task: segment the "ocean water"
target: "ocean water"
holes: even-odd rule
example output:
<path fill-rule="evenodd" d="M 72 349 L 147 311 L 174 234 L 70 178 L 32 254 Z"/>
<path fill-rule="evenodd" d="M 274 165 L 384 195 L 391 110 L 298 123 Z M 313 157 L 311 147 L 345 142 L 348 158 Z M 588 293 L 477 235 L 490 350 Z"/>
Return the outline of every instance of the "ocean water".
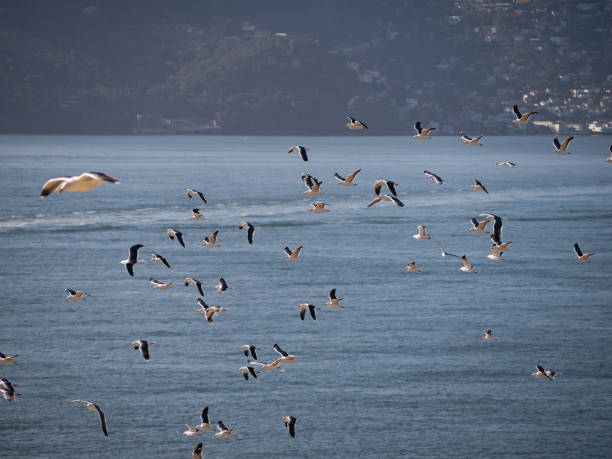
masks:
<path fill-rule="evenodd" d="M 0 239 L 1 245 L 0 352 L 20 355 L 15 366 L 0 366 L 0 375 L 16 383 L 23 396 L 13 403 L 0 399 L 0 458 L 189 458 L 196 444 L 203 440 L 205 457 L 242 458 L 303 457 L 559 457 L 610 457 L 612 449 L 612 164 L 605 164 L 611 137 L 576 137 L 566 158 L 552 154 L 552 137 L 484 137 L 485 147 L 471 148 L 450 136 L 419 143 L 407 137 L 374 137 L 359 133 L 350 137 L 138 137 L 0 136 Z M 101 171 L 120 179 L 120 185 L 104 185 L 89 193 L 65 193 L 39 199 L 40 188 L 48 178 L 88 171 Z M 503 239 L 514 241 L 504 263 L 488 260 L 489 236 L 468 233 L 471 216 L 491 212 L 504 218 Z M 274 343 L 300 358 L 298 363 L 247 381 L 235 370 L 246 363 L 240 345 L 257 344 L 261 361 L 275 360 Z M 220 419 L 238 436 L 233 440 L 183 436 L 184 423 L 197 424 L 202 407 L 208 406 L 212 423 Z M 181 283 L 188 276 L 204 281 L 206 302 L 229 307 L 210 325 L 196 311 L 196 290 Z M 172 269 L 150 263 L 136 268 L 132 279 L 119 262 L 136 243 L 143 243 L 142 259 L 156 252 L 169 259 Z M 375 179 L 396 180 L 403 209 L 385 202 L 368 209 Z M 442 256 L 436 243 L 411 238 L 421 224 L 453 254 L 466 254 L 479 273 L 462 273 L 458 259 Z M 64 403 L 73 399 L 95 400 L 107 414 L 110 437 L 103 436 L 96 413 Z M 313 198 L 303 195 L 302 171 L 324 180 L 324 196 Z M 356 188 L 335 186 L 334 171 L 344 175 L 361 168 Z M 148 363 L 129 344 L 137 338 L 155 341 Z M 321 307 L 316 321 L 299 319 L 297 305 L 309 302 Z M 537 364 L 562 372 L 553 382 L 530 377 Z M 590 265 L 573 262 L 573 242 L 595 255 Z M 283 261 L 285 247 L 304 246 L 301 264 Z M 64 287 L 91 293 L 85 302 L 65 302 Z M 237 225 L 245 219 L 258 227 L 251 247 Z M 335 310 L 323 306 L 333 286 L 346 308 Z M 331 212 L 314 216 L 305 210 L 318 199 L 330 204 Z M 308 164 L 286 150 L 297 143 L 310 147 Z M 185 233 L 186 249 L 164 235 L 170 225 Z M 175 288 L 161 292 L 152 290 L 147 277 L 174 282 Z M 291 440 L 280 418 L 291 415 L 301 420 Z M 218 249 L 201 247 L 202 238 L 220 229 Z M 440 187 L 423 177 L 424 168 L 443 176 L 447 183 Z M 205 192 L 209 204 L 186 198 L 187 187 Z M 223 276 L 233 289 L 221 296 L 211 288 Z M 486 185 L 490 195 L 467 190 L 475 177 Z M 415 260 L 424 273 L 406 273 L 403 267 Z M 491 343 L 479 339 L 488 328 L 500 339 Z M 204 222 L 185 220 L 199 206 Z M 504 160 L 518 163 L 514 170 L 494 165 Z"/>

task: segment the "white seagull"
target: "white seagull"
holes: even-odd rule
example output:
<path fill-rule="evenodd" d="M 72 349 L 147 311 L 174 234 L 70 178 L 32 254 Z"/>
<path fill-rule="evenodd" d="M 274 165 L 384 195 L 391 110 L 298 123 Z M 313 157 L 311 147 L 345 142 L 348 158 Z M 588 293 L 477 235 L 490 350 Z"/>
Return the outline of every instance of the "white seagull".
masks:
<path fill-rule="evenodd" d="M 218 293 L 222 294 L 226 292 L 231 289 L 228 285 L 224 278 L 220 278 L 219 280 L 219 284 L 215 285 L 214 287 L 217 291 Z"/>
<path fill-rule="evenodd" d="M 336 295 L 336 288 L 332 288 L 329 293 L 328 298 L 329 296 L 329 302 L 323 304 L 331 308 L 337 309 L 338 308 L 344 308 L 344 306 L 339 304 L 341 300 L 342 302 L 342 298 L 337 298 Z"/>
<path fill-rule="evenodd" d="M 205 432 L 200 431 L 196 427 L 189 424 L 185 424 L 186 429 L 188 429 L 183 432 L 183 435 L 188 436 L 198 436 L 203 434 Z"/>
<path fill-rule="evenodd" d="M 134 348 L 135 350 L 139 350 L 142 356 L 145 360 L 150 360 L 149 346 L 156 343 L 154 341 L 138 340 L 131 343 L 130 346 Z"/>
<path fill-rule="evenodd" d="M 220 431 L 212 435 L 216 438 L 234 438 L 237 436 L 231 432 L 234 430 L 229 429 L 225 426 L 221 420 L 219 420 L 217 424 L 217 429 Z"/>
<path fill-rule="evenodd" d="M 279 344 L 274 344 L 273 349 L 281 356 L 279 364 L 280 363 L 285 364 L 296 364 L 296 359 L 300 356 L 296 356 L 289 354 L 283 350 L 277 345 Z"/>
<path fill-rule="evenodd" d="M 200 197 L 204 203 L 207 203 L 207 201 L 204 194 L 196 190 L 195 190 L 188 188 L 186 191 L 187 196 L 191 199 L 192 198 Z"/>
<path fill-rule="evenodd" d="M 73 301 L 74 302 L 83 300 L 87 299 L 82 295 L 92 296 L 87 293 L 82 291 L 77 291 L 69 289 L 65 289 L 65 291 L 68 295 L 65 299 L 69 301 Z"/>
<path fill-rule="evenodd" d="M 421 122 L 417 121 L 414 126 L 415 130 L 417 131 L 417 135 L 412 136 L 413 139 L 418 140 L 428 140 L 432 138 L 429 135 L 431 131 L 435 130 L 435 128 L 431 128 L 423 129 L 421 126 Z"/>
<path fill-rule="evenodd" d="M 313 206 L 309 209 L 307 209 L 308 212 L 316 214 L 330 212 L 331 210 L 325 207 L 329 204 L 327 204 L 323 202 L 317 202 L 313 204 L 310 205 Z"/>
<path fill-rule="evenodd" d="M 460 269 L 461 271 L 466 272 L 476 273 L 473 268 L 475 266 L 470 263 L 465 255 L 463 255 L 460 259 L 463 265 Z"/>
<path fill-rule="evenodd" d="M 353 182 L 357 175 L 360 173 L 361 169 L 358 170 L 350 174 L 346 177 L 346 179 L 341 176 L 336 172 L 333 176 L 338 180 L 337 185 L 348 187 L 356 186 L 359 184 L 353 183 Z"/>
<path fill-rule="evenodd" d="M 302 180 L 308 190 L 302 193 L 309 196 L 316 196 L 326 194 L 320 190 L 321 186 L 322 186 L 323 182 L 308 174 L 302 173 Z"/>
<path fill-rule="evenodd" d="M 399 184 L 389 180 L 377 180 L 374 184 L 374 190 L 376 195 L 379 196 L 383 186 L 387 186 L 392 195 L 397 196 L 396 188 L 394 187 L 399 186 Z"/>
<path fill-rule="evenodd" d="M 164 282 L 159 281 L 151 277 L 148 278 L 149 282 L 153 285 L 152 288 L 156 290 L 165 290 L 169 289 L 173 287 L 173 283 L 171 282 L 166 283 Z"/>
<path fill-rule="evenodd" d="M 592 262 L 588 259 L 595 254 L 594 253 L 590 253 L 584 254 L 577 243 L 576 242 L 573 246 L 575 252 L 577 256 L 578 257 L 573 257 L 572 259 L 578 262 L 584 263 L 588 263 Z"/>
<path fill-rule="evenodd" d="M 261 373 L 261 372 L 254 369 L 253 367 L 249 366 L 245 366 L 238 368 L 236 371 L 241 373 L 243 375 L 244 379 L 248 381 L 250 374 L 253 378 L 257 379 L 257 373 Z"/>
<path fill-rule="evenodd" d="M 356 119 L 349 115 L 345 115 L 349 121 L 345 126 L 346 127 L 351 130 L 355 130 L 368 129 L 367 125 L 366 125 L 362 122 Z"/>
<path fill-rule="evenodd" d="M 40 195 L 41 198 L 44 198 L 56 191 L 60 194 L 64 191 L 77 192 L 86 192 L 94 190 L 103 183 L 120 183 L 117 179 L 100 172 L 85 172 L 78 176 L 53 178 L 46 181 L 42 188 Z"/>
<path fill-rule="evenodd" d="M 210 235 L 204 238 L 203 243 L 200 245 L 210 248 L 215 248 L 220 246 L 221 245 L 216 243 L 219 234 L 219 230 L 216 231 Z"/>
<path fill-rule="evenodd" d="M 391 195 L 383 194 L 385 195 L 380 195 L 370 202 L 367 207 L 370 207 L 382 201 L 388 202 L 392 202 L 398 206 L 400 207 L 404 207 L 404 203 L 396 197 Z"/>
<path fill-rule="evenodd" d="M 550 370 L 546 370 L 540 365 L 536 365 L 537 372 L 531 373 L 531 376 L 534 376 L 538 378 L 543 378 L 547 379 L 551 382 L 554 380 L 555 376 L 559 374 L 559 373 L 549 369 Z"/>
<path fill-rule="evenodd" d="M 283 417 L 282 420 L 284 422 L 285 426 L 288 430 L 291 437 L 294 438 L 295 436 L 295 424 L 301 421 L 292 416 L 286 416 L 288 417 Z"/>
<path fill-rule="evenodd" d="M 491 233 L 485 229 L 490 222 L 491 221 L 486 219 L 479 222 L 478 222 L 476 218 L 473 218 L 470 220 L 472 224 L 472 228 L 469 228 L 468 231 L 477 234 L 488 234 Z"/>
<path fill-rule="evenodd" d="M 192 209 L 192 216 L 188 217 L 187 220 L 194 221 L 202 221 L 204 217 L 199 213 L 199 208 L 196 208 Z"/>
<path fill-rule="evenodd" d="M 261 348 L 259 348 L 253 345 L 243 345 L 242 344 L 241 349 L 246 357 L 248 357 L 250 353 L 253 358 L 257 360 L 257 350 L 261 350 Z"/>
<path fill-rule="evenodd" d="M 201 308 L 196 312 L 200 312 L 209 323 L 214 323 L 214 318 L 217 313 L 230 310 L 228 308 L 217 306 L 210 306 L 204 302 L 201 298 L 198 298 L 197 301 Z"/>
<path fill-rule="evenodd" d="M 152 257 L 149 261 L 149 262 L 157 264 L 162 264 L 169 268 L 171 268 L 170 264 L 169 263 L 166 258 L 158 254 L 154 253 L 152 253 Z"/>
<path fill-rule="evenodd" d="M 426 230 L 426 226 L 420 225 L 416 228 L 418 229 L 418 233 L 412 236 L 414 239 L 421 240 L 428 240 L 433 238 L 429 235 L 428 235 Z"/>
<path fill-rule="evenodd" d="M 186 288 L 190 285 L 192 285 L 196 286 L 201 296 L 204 296 L 203 285 L 199 280 L 191 278 L 186 278 L 184 282 Z"/>
<path fill-rule="evenodd" d="M 16 392 L 14 388 L 17 384 L 11 383 L 8 379 L 4 378 L 0 378 L 0 393 L 3 398 L 10 402 L 14 402 L 17 396 L 22 396 L 23 394 Z"/>
<path fill-rule="evenodd" d="M 181 246 L 185 247 L 185 244 L 182 232 L 179 231 L 173 228 L 168 228 L 166 234 L 172 240 L 177 239 Z"/>
<path fill-rule="evenodd" d="M 247 228 L 247 237 L 249 244 L 253 245 L 253 240 L 254 236 L 255 228 L 253 225 L 248 222 L 247 222 L 242 221 L 239 225 L 239 229 Z"/>
<path fill-rule="evenodd" d="M 529 120 L 530 117 L 538 113 L 539 112 L 530 112 L 523 114 L 520 112 L 517 105 L 513 105 L 513 111 L 516 117 L 517 118 L 511 122 L 519 126 L 523 126 L 527 124 Z"/>
<path fill-rule="evenodd" d="M 203 459 L 203 443 L 201 442 L 197 444 L 193 452 L 192 453 L 192 459 Z"/>
<path fill-rule="evenodd" d="M 10 356 L 8 356 L 0 352 L 0 364 L 5 365 L 11 365 L 15 363 L 17 363 L 12 360 L 16 359 L 19 355 L 17 354 Z"/>
<path fill-rule="evenodd" d="M 485 136 L 479 136 L 475 138 L 468 137 L 465 133 L 461 132 L 460 136 L 463 140 L 462 144 L 470 146 L 483 146 L 483 144 L 478 142 Z"/>
<path fill-rule="evenodd" d="M 483 340 L 487 340 L 489 341 L 496 340 L 496 339 L 493 335 L 491 330 L 489 329 L 490 330 L 486 331 L 484 336 L 480 338 Z"/>
<path fill-rule="evenodd" d="M 432 172 L 425 170 L 424 173 L 427 179 L 434 181 L 437 185 L 443 185 L 445 182 L 442 178 Z"/>
<path fill-rule="evenodd" d="M 283 257 L 286 260 L 293 262 L 300 262 L 301 260 L 299 257 L 301 251 L 303 247 L 304 246 L 299 246 L 299 247 L 292 251 L 287 247 L 284 248 L 284 251 L 287 256 Z"/>
<path fill-rule="evenodd" d="M 308 158 L 307 153 L 308 149 L 306 147 L 297 145 L 299 146 L 294 146 L 289 149 L 288 152 L 289 153 L 296 151 L 300 153 L 299 154 L 302 160 L 306 162 L 308 161 Z"/>
<path fill-rule="evenodd" d="M 514 168 L 517 167 L 517 164 L 512 162 L 506 161 L 502 162 L 496 162 L 497 167 L 498 166 L 502 166 L 510 168 Z"/>
<path fill-rule="evenodd" d="M 308 311 L 313 320 L 316 320 L 316 311 L 321 309 L 311 304 L 305 304 L 307 303 L 298 305 L 301 320 L 305 320 L 306 314 Z"/>
<path fill-rule="evenodd" d="M 504 243 L 502 241 L 502 236 L 503 222 L 501 217 L 495 215 L 489 214 L 479 214 L 480 217 L 485 217 L 489 221 L 493 221 L 493 233 L 491 237 L 492 242 L 503 252 L 509 251 L 509 247 L 512 241 Z"/>
<path fill-rule="evenodd" d="M 476 184 L 470 186 L 469 189 L 475 191 L 488 193 L 487 189 L 484 186 L 481 182 L 476 179 L 474 179 L 474 183 Z"/>
<path fill-rule="evenodd" d="M 422 269 L 421 269 L 416 266 L 416 262 L 412 261 L 414 262 L 412 262 L 404 268 L 407 272 L 417 273 L 422 272 Z"/>
<path fill-rule="evenodd" d="M 487 255 L 487 259 L 488 258 L 495 261 L 505 261 L 505 258 L 503 258 L 503 253 L 504 253 L 500 245 L 494 244 L 491 247 L 491 254 Z"/>
<path fill-rule="evenodd" d="M 206 406 L 202 411 L 200 415 L 201 422 L 199 425 L 195 426 L 198 430 L 202 431 L 206 431 L 213 430 L 212 425 L 211 427 L 210 420 L 208 414 L 208 406 Z"/>
<path fill-rule="evenodd" d="M 96 403 L 86 400 L 73 400 L 66 403 L 72 404 L 79 403 L 83 403 L 85 407 L 91 411 L 97 412 L 100 418 L 101 426 L 104 434 L 107 438 L 109 436 L 108 431 L 107 421 L 105 415 L 101 409 Z"/>
<path fill-rule="evenodd" d="M 129 258 L 119 261 L 120 264 L 124 264 L 130 276 L 134 275 L 133 267 L 138 263 L 138 250 L 144 246 L 140 244 L 136 244 L 138 245 L 131 246 L 129 250 Z"/>
<path fill-rule="evenodd" d="M 571 153 L 567 151 L 567 149 L 569 145 L 574 138 L 573 136 L 568 138 L 562 143 L 560 143 L 558 138 L 555 137 L 553 140 L 553 144 L 555 148 L 554 153 L 562 156 L 571 154 Z"/>

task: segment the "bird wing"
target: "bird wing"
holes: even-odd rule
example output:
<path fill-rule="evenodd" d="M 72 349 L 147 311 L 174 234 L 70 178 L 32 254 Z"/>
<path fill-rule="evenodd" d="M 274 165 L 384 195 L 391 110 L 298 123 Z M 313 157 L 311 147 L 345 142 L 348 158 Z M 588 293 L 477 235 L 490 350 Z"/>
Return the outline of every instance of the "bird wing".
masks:
<path fill-rule="evenodd" d="M 316 320 L 316 308 L 314 305 L 310 304 L 308 304 L 308 309 L 313 320 Z"/>
<path fill-rule="evenodd" d="M 561 149 L 561 145 L 558 139 L 559 138 L 554 138 L 553 141 L 553 143 L 556 149 L 559 150 Z"/>
<path fill-rule="evenodd" d="M 219 229 L 212 234 L 210 235 L 208 239 L 211 244 L 215 244 L 219 233 Z"/>
<path fill-rule="evenodd" d="M 437 128 L 425 128 L 427 129 L 423 129 L 422 132 L 423 135 L 428 136 L 430 132 L 436 129 Z"/>
<path fill-rule="evenodd" d="M 222 432 L 225 431 L 229 430 L 228 429 L 220 419 L 217 424 L 217 428 Z"/>
<path fill-rule="evenodd" d="M 294 417 L 290 417 L 290 420 L 288 424 L 288 427 L 290 435 L 292 438 L 295 437 L 295 428 L 296 420 Z"/>
<path fill-rule="evenodd" d="M 305 320 L 306 313 L 307 309 L 307 307 L 303 305 L 299 305 L 298 308 L 299 308 L 299 312 L 301 320 Z"/>
<path fill-rule="evenodd" d="M 303 247 L 304 246 L 301 246 L 297 248 L 291 253 L 293 254 L 297 257 L 299 257 L 299 255 Z"/>
<path fill-rule="evenodd" d="M 291 257 L 292 253 L 292 252 L 287 246 L 286 248 L 285 246 L 284 251 L 287 255 L 287 256 Z"/>
<path fill-rule="evenodd" d="M 138 254 L 138 250 L 144 246 L 140 244 L 138 244 L 130 247 L 129 252 L 129 256 L 128 260 L 132 263 L 136 263 L 137 261 Z"/>
<path fill-rule="evenodd" d="M 573 246 L 575 252 L 578 257 L 582 257 L 583 255 L 583 253 L 578 244 L 579 243 L 575 243 Z"/>
<path fill-rule="evenodd" d="M 118 180 L 104 173 L 98 172 L 89 171 L 82 174 L 81 175 L 82 178 L 86 177 L 89 179 L 97 181 L 102 181 L 110 183 L 120 183 Z"/>
<path fill-rule="evenodd" d="M 128 262 L 126 265 L 125 265 L 128 272 L 132 277 L 134 276 L 133 263 Z"/>
<path fill-rule="evenodd" d="M 355 178 L 361 171 L 361 169 L 358 170 L 348 175 L 346 181 L 351 182 L 355 179 Z"/>
<path fill-rule="evenodd" d="M 276 343 L 273 347 L 276 352 L 282 356 L 280 357 L 287 357 L 289 354 L 281 349 Z"/>
<path fill-rule="evenodd" d="M 393 196 L 389 196 L 394 203 L 398 206 L 400 207 L 404 207 L 404 203 L 397 198 L 398 197 Z"/>
<path fill-rule="evenodd" d="M 295 152 L 293 151 L 298 151 L 299 149 L 299 147 L 298 146 L 295 146 L 291 147 L 288 151 L 288 153 Z"/>
<path fill-rule="evenodd" d="M 561 148 L 562 150 L 566 150 L 569 145 L 574 138 L 573 136 L 567 139 L 561 144 Z"/>
<path fill-rule="evenodd" d="M 481 182 L 475 179 L 475 183 L 482 188 L 484 192 L 488 194 L 488 192 L 484 186 Z"/>
<path fill-rule="evenodd" d="M 255 229 L 252 225 L 248 224 L 247 236 L 249 244 L 253 244 L 254 233 Z"/>
<path fill-rule="evenodd" d="M 384 181 L 376 181 L 374 185 L 374 190 L 376 195 L 378 196 L 380 193 L 382 188 L 385 183 Z"/>
<path fill-rule="evenodd" d="M 196 280 L 196 286 L 199 292 L 202 296 L 204 296 L 203 287 L 201 282 Z"/>
<path fill-rule="evenodd" d="M 201 441 L 196 447 L 192 453 L 192 459 L 201 459 L 203 458 L 202 453 L 203 444 Z"/>
<path fill-rule="evenodd" d="M 513 111 L 517 119 L 521 119 L 522 115 L 520 111 L 519 110 L 517 105 L 514 105 L 513 107 Z"/>
<path fill-rule="evenodd" d="M 105 436 L 107 437 L 109 436 L 108 432 L 108 428 L 105 414 L 103 412 L 97 404 L 94 404 L 94 406 L 99 415 L 102 429 Z"/>
<path fill-rule="evenodd" d="M 349 115 L 346 115 L 346 117 L 351 123 L 355 123 L 356 121 L 357 120 Z"/>
<path fill-rule="evenodd" d="M 480 231 L 484 231 L 489 222 L 488 220 L 484 220 L 478 223 L 477 221 L 477 225 L 473 225 Z M 477 220 L 473 219 L 473 223 L 474 222 Z"/>
<path fill-rule="evenodd" d="M 46 197 L 56 191 L 62 184 L 69 179 L 66 177 L 62 177 L 58 178 L 53 178 L 46 181 L 43 186 L 40 195 L 41 199 L 42 198 Z"/>
<path fill-rule="evenodd" d="M 179 243 L 184 247 L 185 247 L 185 244 L 182 232 L 178 231 L 176 231 L 176 236 Z"/>
<path fill-rule="evenodd" d="M 465 267 L 469 269 L 471 267 L 470 263 L 465 255 L 463 255 L 460 259 L 462 263 Z"/>
<path fill-rule="evenodd" d="M 397 196 L 397 193 L 395 187 L 396 184 L 395 183 L 391 181 L 388 181 L 386 182 L 389 189 L 394 196 Z"/>
<path fill-rule="evenodd" d="M 305 147 L 301 146 L 298 148 L 301 159 L 306 162 L 308 161 L 307 151 Z"/>
<path fill-rule="evenodd" d="M 464 133 L 461 133 L 460 135 L 462 139 L 463 139 L 467 141 L 471 141 L 473 139 L 471 138 Z"/>
<path fill-rule="evenodd" d="M 484 136 L 482 135 L 475 138 L 476 143 L 477 142 L 479 142 Z"/>
<path fill-rule="evenodd" d="M 367 207 L 371 207 L 372 206 L 383 200 L 383 196 L 379 196 L 373 200 L 369 203 Z"/>
<path fill-rule="evenodd" d="M 207 203 L 207 201 L 204 194 L 198 191 L 197 192 L 198 196 L 202 199 L 204 203 Z"/>
<path fill-rule="evenodd" d="M 345 179 L 336 172 L 334 175 L 334 176 L 337 180 L 341 182 L 345 182 L 347 180 Z"/>
<path fill-rule="evenodd" d="M 329 295 L 329 299 L 332 300 L 336 299 L 336 288 L 334 288 L 330 290 Z"/>
<path fill-rule="evenodd" d="M 200 418 L 202 422 L 202 423 L 209 424 L 210 422 L 208 414 L 208 406 L 204 408 L 201 413 Z"/>
<path fill-rule="evenodd" d="M 420 135 L 422 131 L 421 123 L 422 122 L 418 121 L 414 124 L 414 127 L 418 134 Z"/>

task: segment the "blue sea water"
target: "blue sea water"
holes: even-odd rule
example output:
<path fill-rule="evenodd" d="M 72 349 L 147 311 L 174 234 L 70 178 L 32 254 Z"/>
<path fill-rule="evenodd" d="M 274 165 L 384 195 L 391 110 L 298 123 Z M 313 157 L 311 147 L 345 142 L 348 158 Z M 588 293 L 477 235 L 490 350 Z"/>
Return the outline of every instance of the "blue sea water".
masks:
<path fill-rule="evenodd" d="M 423 143 L 404 137 L 373 137 L 358 133 L 349 137 L 148 137 L 0 136 L 0 241 L 1 245 L 0 352 L 20 355 L 15 366 L 0 366 L 0 375 L 16 383 L 22 396 L 13 403 L 0 399 L 0 457 L 95 458 L 188 458 L 197 443 L 203 440 L 205 457 L 242 458 L 303 457 L 610 457 L 612 449 L 612 164 L 605 164 L 611 137 L 576 137 L 566 158 L 554 155 L 550 137 L 485 137 L 483 148 L 464 147 L 456 137 L 438 137 Z M 39 199 L 40 187 L 49 178 L 88 171 L 101 171 L 120 179 L 121 185 L 104 185 L 89 193 L 65 193 Z M 240 345 L 257 344 L 261 361 L 275 360 L 274 343 L 300 358 L 298 363 L 247 382 L 235 370 L 246 363 Z M 514 241 L 504 263 L 488 260 L 489 236 L 468 233 L 470 217 L 491 212 L 504 218 L 503 240 Z M 212 423 L 220 419 L 238 436 L 234 440 L 181 436 L 185 423 L 196 424 L 201 408 L 208 405 Z M 132 279 L 119 262 L 136 243 L 143 244 L 142 259 L 156 252 L 169 259 L 172 269 L 149 263 L 136 269 Z M 210 325 L 197 312 L 196 289 L 182 284 L 186 276 L 202 280 L 207 303 L 229 307 Z M 368 209 L 375 179 L 395 180 L 404 208 L 384 202 Z M 436 243 L 411 238 L 421 224 L 453 254 L 466 254 L 479 273 L 462 273 L 458 259 L 442 256 Z M 95 400 L 107 415 L 110 437 L 104 438 L 96 413 L 64 402 L 74 399 Z M 314 198 L 303 195 L 302 171 L 322 179 L 325 195 Z M 137 338 L 155 341 L 148 362 L 129 346 Z M 316 321 L 299 319 L 297 305 L 309 302 L 321 307 Z M 334 171 L 344 175 L 361 168 L 354 188 L 335 186 Z M 531 377 L 537 363 L 562 373 L 552 382 Z M 283 248 L 304 245 L 301 264 L 283 261 Z M 590 265 L 572 261 L 574 241 L 586 252 L 595 252 Z M 86 291 L 92 296 L 78 303 L 65 301 L 64 287 Z M 245 219 L 258 227 L 251 247 L 237 225 Z M 346 308 L 335 310 L 323 306 L 333 286 Z M 314 216 L 305 210 L 318 199 L 330 204 L 331 212 Z M 286 150 L 296 143 L 310 147 L 308 164 Z M 186 249 L 164 235 L 170 225 L 185 233 Z M 175 288 L 161 292 L 152 290 L 147 277 L 174 282 Z M 291 440 L 280 418 L 291 415 L 301 420 Z M 219 229 L 219 249 L 201 247 L 202 238 Z M 443 176 L 447 183 L 440 187 L 423 177 L 424 168 Z M 206 193 L 208 204 L 186 198 L 188 186 Z M 223 276 L 233 289 L 221 296 L 211 288 Z M 484 183 L 490 194 L 469 191 L 474 177 Z M 205 217 L 201 223 L 186 220 L 195 206 Z M 407 273 L 402 268 L 415 260 L 424 273 Z M 491 343 L 479 339 L 488 328 L 500 339 Z M 518 163 L 514 170 L 494 165 L 498 160 Z"/>

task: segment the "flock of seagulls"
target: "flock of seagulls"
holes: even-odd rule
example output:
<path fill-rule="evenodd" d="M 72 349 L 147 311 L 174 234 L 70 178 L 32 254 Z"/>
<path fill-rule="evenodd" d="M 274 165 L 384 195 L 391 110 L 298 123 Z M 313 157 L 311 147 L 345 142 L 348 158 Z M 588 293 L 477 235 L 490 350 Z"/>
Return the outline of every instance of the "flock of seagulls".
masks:
<path fill-rule="evenodd" d="M 247 381 L 258 378 L 258 374 L 279 370 L 279 365 L 291 365 L 297 363 L 299 356 L 289 354 L 277 344 L 272 345 L 279 357 L 269 362 L 260 361 L 257 353 L 263 349 L 252 344 L 245 344 L 239 348 L 246 358 L 246 364 L 235 370 Z M 78 176 L 53 178 L 43 184 L 40 196 L 44 198 L 57 191 L 84 192 L 91 191 L 105 183 L 121 183 L 116 179 L 101 172 L 86 172 Z M 488 259 L 505 262 L 504 254 L 510 250 L 511 241 L 502 241 L 503 218 L 492 214 L 480 214 L 478 219 L 474 217 L 470 219 L 471 227 L 466 230 L 477 235 L 490 234 L 491 244 Z M 404 204 L 397 196 L 398 182 L 386 179 L 374 181 L 374 198 L 366 207 L 371 207 L 381 202 L 388 202 L 404 208 Z M 208 323 L 214 323 L 214 319 L 220 312 L 229 311 L 226 307 L 209 305 L 204 300 L 204 283 L 189 276 L 184 282 L 185 287 L 195 286 L 200 296 L 196 301 L 201 308 L 197 310 Z M 421 241 L 433 240 L 442 250 L 442 256 L 455 257 L 461 262 L 460 271 L 468 273 L 478 273 L 465 254 L 460 256 L 450 253 L 428 232 L 426 226 L 420 224 L 412 238 Z M 208 406 L 200 414 L 201 424 L 194 426 L 186 423 L 185 436 L 201 436 L 207 431 L 213 431 L 208 414 Z M 142 244 L 130 246 L 128 258 L 118 262 L 125 266 L 129 276 L 134 277 L 134 267 L 145 263 L 137 257 Z M 109 436 L 107 419 L 99 405 L 91 401 L 78 399 L 66 402 L 70 404 L 81 404 L 90 410 L 98 413 L 103 434 Z M 323 181 L 303 172 L 301 179 L 308 190 L 303 193 L 313 197 L 325 194 L 321 189 Z M 15 384 L 4 378 L 0 378 L 0 393 L 4 399 L 13 402 L 20 394 L 15 391 Z M 129 344 L 148 362 L 151 358 L 150 347 L 155 341 L 139 339 Z M 309 317 L 315 321 L 320 308 L 310 303 L 297 305 L 301 321 Z M 362 169 L 358 169 L 344 177 L 336 172 L 334 176 L 339 186 L 352 187 L 359 185 L 354 181 Z M 414 126 L 417 133 L 412 138 L 416 140 L 431 140 L 434 127 L 423 129 L 419 120 Z M 229 439 L 237 437 L 220 419 L 213 437 Z M 538 365 L 532 376 L 553 381 L 559 373 Z M 570 137 L 561 143 L 556 137 L 553 141 L 556 155 L 570 155 L 567 149 L 574 137 Z M 294 249 L 284 248 L 284 259 L 291 262 L 300 262 L 303 245 Z M 332 288 L 324 305 L 333 309 L 345 308 L 340 302 L 344 299 L 336 297 L 336 288 Z M 536 112 L 521 113 L 515 104 L 513 110 L 517 118 L 511 122 L 523 127 Z M 282 420 L 292 439 L 296 436 L 296 424 L 301 421 L 293 416 L 284 416 Z M 247 243 L 253 245 L 256 226 L 243 220 L 237 228 L 246 230 Z M 584 253 L 576 242 L 573 247 L 576 255 L 573 260 L 582 263 L 590 263 L 593 253 Z M 85 292 L 66 288 L 67 301 L 83 301 L 90 295 Z M 208 248 L 218 248 L 219 230 L 205 237 L 201 245 Z M 185 248 L 185 241 L 182 232 L 174 228 L 168 228 L 165 234 Z M 317 201 L 306 211 L 316 214 L 330 212 L 331 208 L 325 202 Z M 365 123 L 347 114 L 348 122 L 345 126 L 351 130 L 369 129 Z M 173 282 L 165 282 L 149 277 L 153 289 L 163 291 L 173 287 Z M 460 136 L 464 145 L 481 146 L 482 135 L 472 138 L 462 132 Z M 171 268 L 170 262 L 163 256 L 153 252 L 148 262 Z M 424 170 L 425 178 L 440 186 L 445 185 L 446 181 L 432 171 Z M 185 194 L 191 199 L 200 199 L 204 204 L 208 202 L 204 193 L 188 187 Z M 308 161 L 308 148 L 299 145 L 289 148 L 288 153 L 297 152 L 303 161 Z M 222 276 L 214 288 L 220 295 L 232 290 Z M 10 356 L 0 353 L 0 365 L 14 365 L 18 354 Z M 474 178 L 474 185 L 468 187 L 474 191 L 490 193 L 480 180 Z M 420 273 L 424 271 L 413 261 L 404 268 L 408 273 Z M 204 218 L 197 207 L 186 220 L 201 222 Z M 192 458 L 203 458 L 203 443 L 200 442 L 193 451 Z M 491 330 L 487 330 L 481 340 L 496 341 Z M 514 162 L 504 161 L 495 165 L 511 168 L 518 167 Z M 612 145 L 610 155 L 606 162 L 612 163 Z M 383 187 L 388 189 L 388 194 L 382 194 Z M 487 228 L 492 224 L 492 233 Z"/>

